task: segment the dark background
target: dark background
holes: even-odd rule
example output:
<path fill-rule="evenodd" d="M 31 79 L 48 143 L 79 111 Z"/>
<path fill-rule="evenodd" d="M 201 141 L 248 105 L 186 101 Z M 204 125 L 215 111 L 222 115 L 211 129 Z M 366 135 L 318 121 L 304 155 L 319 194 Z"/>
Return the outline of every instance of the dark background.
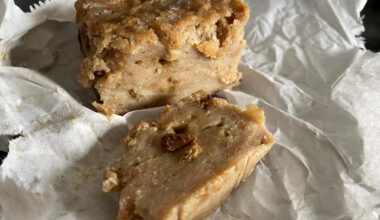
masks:
<path fill-rule="evenodd" d="M 364 16 L 364 21 L 365 31 L 362 36 L 366 39 L 365 40 L 366 44 L 365 45 L 367 49 L 375 52 L 380 52 L 380 0 L 369 0 L 367 4 L 361 14 Z"/>

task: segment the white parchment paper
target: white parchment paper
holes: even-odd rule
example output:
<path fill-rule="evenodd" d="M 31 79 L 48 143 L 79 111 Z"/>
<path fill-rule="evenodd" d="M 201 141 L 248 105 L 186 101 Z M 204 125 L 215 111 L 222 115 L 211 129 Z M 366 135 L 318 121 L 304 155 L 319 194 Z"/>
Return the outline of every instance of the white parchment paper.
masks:
<path fill-rule="evenodd" d="M 256 168 L 252 176 L 233 193 L 209 219 L 380 219 L 380 55 L 364 50 L 363 40 L 358 37 L 363 30 L 359 12 L 364 6 L 366 0 L 249 0 L 251 15 L 246 31 L 247 44 L 240 67 L 244 78 L 238 88 L 218 94 L 243 107 L 249 103 L 256 103 L 265 110 L 268 128 L 275 136 L 277 143 L 266 157 Z M 123 116 L 114 116 L 111 122 L 102 115 L 93 111 L 89 103 L 94 99 L 92 92 L 82 88 L 75 80 L 82 59 L 77 40 L 77 27 L 73 22 L 75 13 L 73 0 L 50 0 L 25 14 L 12 0 L 3 0 L 0 4 L 0 135 L 3 150 L 9 147 L 9 153 L 0 168 L 0 194 L 1 216 L 3 220 L 48 219 L 76 219 L 101 220 L 114 219 L 117 212 L 117 195 L 111 196 L 101 192 L 102 172 L 105 166 L 122 152 L 121 140 L 126 134 L 129 128 L 142 119 L 155 118 L 159 113 L 161 108 L 148 109 L 129 113 Z"/>

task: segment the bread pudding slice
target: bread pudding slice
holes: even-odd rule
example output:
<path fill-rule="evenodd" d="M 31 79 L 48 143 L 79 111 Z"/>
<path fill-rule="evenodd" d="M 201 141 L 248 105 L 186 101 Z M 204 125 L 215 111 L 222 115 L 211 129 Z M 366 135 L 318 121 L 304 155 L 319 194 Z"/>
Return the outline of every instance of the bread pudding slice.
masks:
<path fill-rule="evenodd" d="M 266 130 L 263 110 L 251 104 L 244 110 L 221 99 L 211 98 L 203 93 L 199 92 L 173 105 L 167 106 L 158 120 L 142 122 L 136 125 L 129 133 L 125 141 L 125 154 L 106 169 L 103 190 L 107 192 L 121 191 L 120 198 L 118 219 L 160 219 L 164 220 L 185 219 L 200 219 L 205 217 L 217 208 L 230 193 L 235 188 L 250 175 L 256 165 L 270 149 L 274 142 L 272 135 Z"/>
<path fill-rule="evenodd" d="M 241 77 L 237 69 L 242 49 L 245 45 L 243 38 L 245 25 L 248 18 L 248 8 L 243 0 L 78 0 L 76 4 L 77 14 L 76 20 L 80 27 L 79 37 L 82 51 L 85 56 L 78 79 L 86 87 L 94 87 L 99 95 L 99 100 L 93 103 L 97 109 L 105 114 L 122 114 L 131 110 L 174 103 L 190 95 L 199 90 L 204 90 L 210 94 L 237 85 Z"/>

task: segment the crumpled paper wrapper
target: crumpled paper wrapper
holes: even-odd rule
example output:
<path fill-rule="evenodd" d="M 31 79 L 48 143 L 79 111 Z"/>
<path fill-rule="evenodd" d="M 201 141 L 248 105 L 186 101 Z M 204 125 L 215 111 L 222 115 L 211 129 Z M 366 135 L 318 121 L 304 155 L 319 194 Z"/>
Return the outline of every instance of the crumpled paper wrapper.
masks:
<path fill-rule="evenodd" d="M 379 219 L 380 213 L 380 55 L 364 50 L 363 40 L 358 37 L 363 30 L 359 12 L 365 6 L 366 0 L 250 0 L 251 16 L 246 29 L 247 47 L 244 52 L 240 67 L 244 79 L 239 87 L 217 94 L 241 106 L 254 102 L 265 110 L 268 128 L 275 136 L 277 143 L 250 176 L 208 219 Z M 130 127 L 142 119 L 156 118 L 162 108 L 147 109 L 131 112 L 123 116 L 114 116 L 110 122 L 102 115 L 93 111 L 89 101 L 94 99 L 92 92 L 82 88 L 76 81 L 81 59 L 77 37 L 77 26 L 72 23 L 75 13 L 73 0 L 51 0 L 31 8 L 31 12 L 25 13 L 11 0 L 4 0 L 0 5 L 0 61 L 0 131 L 3 148 L 9 148 L 9 153 L 1 166 L 0 175 L 0 200 L 2 220 L 45 219 L 114 219 L 117 212 L 117 195 L 106 195 L 101 191 L 102 173 L 105 166 L 122 152 L 121 141 Z"/>

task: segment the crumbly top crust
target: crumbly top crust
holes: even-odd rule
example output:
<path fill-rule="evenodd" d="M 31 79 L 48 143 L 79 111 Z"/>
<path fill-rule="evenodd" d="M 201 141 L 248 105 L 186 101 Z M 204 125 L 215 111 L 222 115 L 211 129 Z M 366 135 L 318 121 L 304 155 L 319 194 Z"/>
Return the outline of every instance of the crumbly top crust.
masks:
<path fill-rule="evenodd" d="M 100 37 L 105 34 L 112 33 L 121 37 L 129 37 L 129 33 L 140 33 L 142 37 L 153 40 L 155 34 L 164 43 L 173 48 L 180 47 L 181 41 L 181 30 L 185 30 L 187 26 L 200 25 L 204 22 L 211 21 L 216 21 L 221 18 L 225 18 L 231 23 L 235 21 L 245 23 L 248 18 L 248 8 L 242 0 L 78 0 L 75 5 L 77 11 L 77 15 L 76 19 L 79 24 L 87 27 L 89 34 Z M 146 32 L 152 32 L 151 36 L 147 35 Z"/>

